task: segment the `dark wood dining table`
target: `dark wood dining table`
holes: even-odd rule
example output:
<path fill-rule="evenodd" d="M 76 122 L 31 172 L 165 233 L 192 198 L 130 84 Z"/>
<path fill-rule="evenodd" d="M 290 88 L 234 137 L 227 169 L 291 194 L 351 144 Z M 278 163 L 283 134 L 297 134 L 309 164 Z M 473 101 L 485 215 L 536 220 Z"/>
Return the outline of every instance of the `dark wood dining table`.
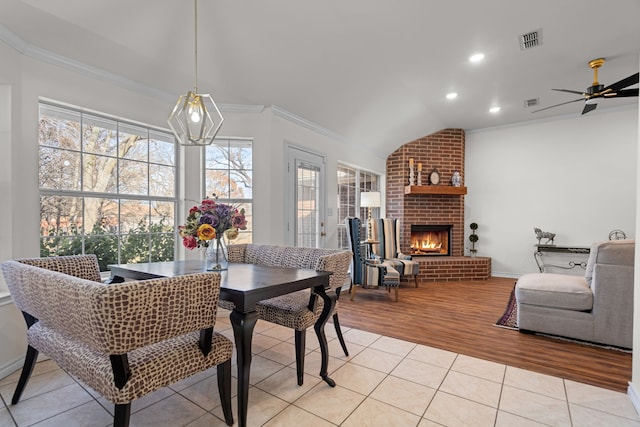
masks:
<path fill-rule="evenodd" d="M 308 269 L 265 266 L 241 263 L 229 263 L 228 270 L 221 271 L 220 298 L 234 303 L 235 307 L 230 314 L 230 320 L 233 328 L 237 355 L 238 389 L 238 426 L 246 426 L 247 416 L 250 368 L 252 356 L 251 350 L 253 330 L 257 320 L 256 302 L 312 287 L 324 303 L 322 312 L 313 328 L 319 340 L 322 356 L 320 375 L 331 387 L 335 386 L 335 382 L 328 376 L 328 347 L 324 331 L 324 327 L 335 306 L 336 294 L 329 286 L 330 273 Z M 108 265 L 112 277 L 117 276 L 129 279 L 142 280 L 164 277 L 172 277 L 206 271 L 206 262 L 198 260 Z"/>

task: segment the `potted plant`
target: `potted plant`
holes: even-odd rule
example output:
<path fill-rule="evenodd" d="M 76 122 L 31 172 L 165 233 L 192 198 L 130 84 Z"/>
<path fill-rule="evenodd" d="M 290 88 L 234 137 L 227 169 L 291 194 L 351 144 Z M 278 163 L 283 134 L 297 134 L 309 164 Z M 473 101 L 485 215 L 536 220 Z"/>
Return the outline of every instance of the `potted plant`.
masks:
<path fill-rule="evenodd" d="M 471 250 L 470 248 L 471 255 L 473 258 L 476 254 L 477 250 L 475 247 L 475 245 L 479 238 L 476 232 L 478 225 L 478 224 L 474 222 L 470 224 L 471 231 L 472 229 L 472 234 L 469 235 L 469 240 L 471 243 Z"/>

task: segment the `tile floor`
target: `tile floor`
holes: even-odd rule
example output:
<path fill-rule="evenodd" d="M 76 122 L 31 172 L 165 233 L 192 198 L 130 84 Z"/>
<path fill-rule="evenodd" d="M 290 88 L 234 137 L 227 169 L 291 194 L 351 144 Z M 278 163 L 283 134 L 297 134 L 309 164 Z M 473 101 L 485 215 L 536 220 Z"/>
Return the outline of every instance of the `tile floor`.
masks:
<path fill-rule="evenodd" d="M 291 330 L 259 321 L 254 334 L 248 421 L 250 426 L 349 426 L 418 426 L 497 426 L 640 426 L 640 418 L 625 394 L 499 364 L 354 329 L 342 328 L 351 356 L 345 357 L 335 336 L 333 325 L 326 325 L 331 357 L 329 369 L 338 386 L 331 388 L 318 377 L 320 354 L 312 329 L 307 335 L 308 353 L 306 359 L 304 386 L 296 385 L 293 334 Z M 108 426 L 112 424 L 112 405 L 47 360 L 39 362 L 19 404 L 8 407 L 19 371 L 0 381 L 0 426 Z M 132 405 L 131 426 L 224 426 L 217 393 L 216 372 L 212 369 L 137 400 Z M 227 314 L 223 311 L 215 328 L 231 338 L 232 334 Z"/>

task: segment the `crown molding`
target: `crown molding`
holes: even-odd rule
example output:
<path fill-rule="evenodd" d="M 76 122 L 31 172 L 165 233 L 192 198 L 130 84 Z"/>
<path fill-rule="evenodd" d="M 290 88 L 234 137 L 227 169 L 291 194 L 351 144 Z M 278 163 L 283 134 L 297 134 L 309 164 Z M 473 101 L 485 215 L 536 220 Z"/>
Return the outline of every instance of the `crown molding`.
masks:
<path fill-rule="evenodd" d="M 23 55 L 43 62 L 62 67 L 69 70 L 80 73 L 89 77 L 103 80 L 132 91 L 167 101 L 169 103 L 175 103 L 176 95 L 124 77 L 120 75 L 80 62 L 29 43 L 0 23 L 0 39 L 8 45 Z M 323 135 L 342 142 L 348 142 L 345 137 L 326 128 L 275 105 L 271 105 L 271 109 L 274 115 Z M 222 104 L 217 105 L 222 112 L 235 113 L 258 114 L 264 111 L 266 105 Z"/>
<path fill-rule="evenodd" d="M 348 143 L 348 140 L 343 136 L 311 121 L 288 111 L 276 105 L 271 105 L 271 109 L 274 114 L 275 115 L 291 122 L 311 130 L 341 142 Z"/>
<path fill-rule="evenodd" d="M 265 107 L 264 105 L 254 104 L 219 104 L 220 111 L 231 113 L 237 113 L 256 114 L 264 112 Z"/>

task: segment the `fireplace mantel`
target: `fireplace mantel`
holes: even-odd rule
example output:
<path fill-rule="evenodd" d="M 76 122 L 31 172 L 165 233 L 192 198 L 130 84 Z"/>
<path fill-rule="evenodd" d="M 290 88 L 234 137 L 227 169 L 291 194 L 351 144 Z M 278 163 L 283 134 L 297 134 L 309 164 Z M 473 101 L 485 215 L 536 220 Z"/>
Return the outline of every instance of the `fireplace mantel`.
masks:
<path fill-rule="evenodd" d="M 407 195 L 467 195 L 467 187 L 458 187 L 442 185 L 431 185 L 425 186 L 409 185 L 404 187 L 404 194 Z"/>

